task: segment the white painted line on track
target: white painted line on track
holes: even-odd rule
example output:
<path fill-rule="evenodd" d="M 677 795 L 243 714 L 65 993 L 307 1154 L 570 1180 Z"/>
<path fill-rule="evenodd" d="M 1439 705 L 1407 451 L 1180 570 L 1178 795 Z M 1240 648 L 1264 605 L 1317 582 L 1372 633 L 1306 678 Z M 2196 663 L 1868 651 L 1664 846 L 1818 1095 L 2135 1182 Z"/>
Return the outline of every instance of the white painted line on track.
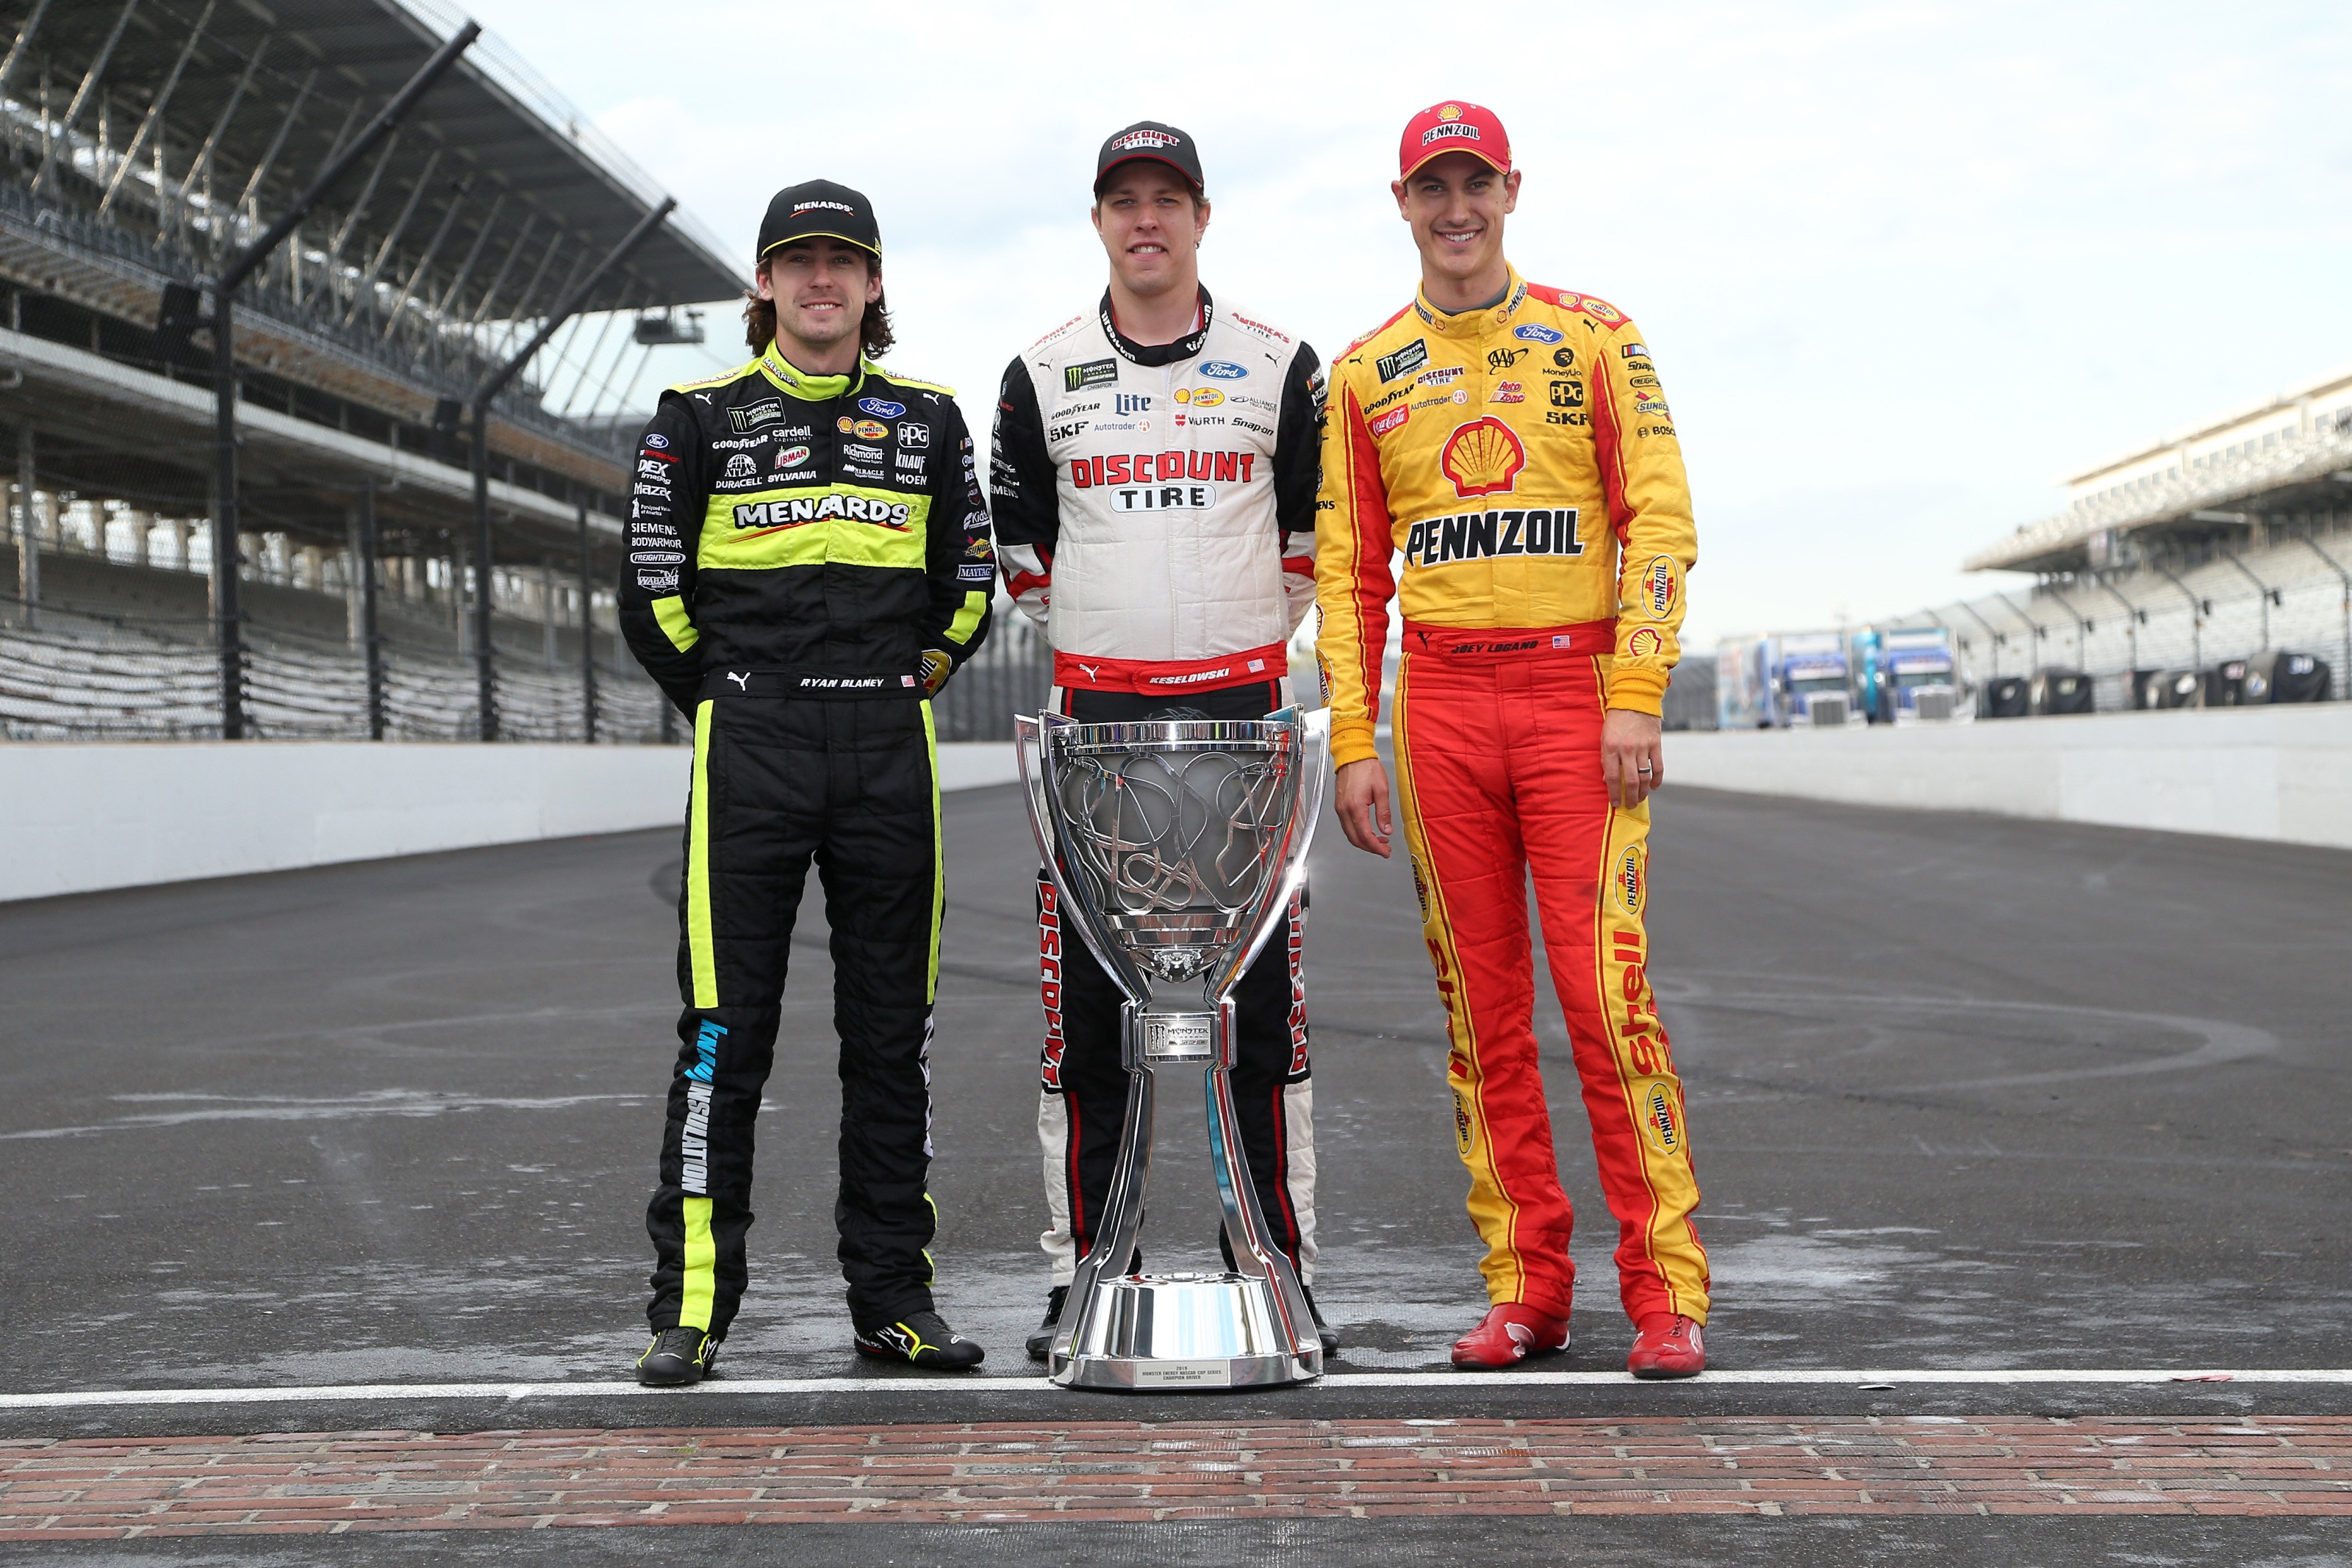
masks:
<path fill-rule="evenodd" d="M 769 1379 L 719 1378 L 687 1389 L 647 1389 L 632 1381 L 348 1385 L 264 1387 L 97 1390 L 0 1395 L 0 1411 L 121 1406 L 461 1401 L 635 1397 L 645 1399 L 836 1394 L 895 1395 L 961 1392 L 996 1395 L 1058 1391 L 1044 1377 L 867 1376 Z M 2118 1385 L 2352 1385 L 2352 1368 L 2252 1369 L 1908 1369 L 1889 1370 L 1805 1369 L 1710 1371 L 1686 1386 L 1908 1386 Z M 1633 1386 L 1637 1381 L 1622 1372 L 1487 1372 L 1332 1373 L 1308 1387 L 1326 1390 L 1527 1386 Z"/>

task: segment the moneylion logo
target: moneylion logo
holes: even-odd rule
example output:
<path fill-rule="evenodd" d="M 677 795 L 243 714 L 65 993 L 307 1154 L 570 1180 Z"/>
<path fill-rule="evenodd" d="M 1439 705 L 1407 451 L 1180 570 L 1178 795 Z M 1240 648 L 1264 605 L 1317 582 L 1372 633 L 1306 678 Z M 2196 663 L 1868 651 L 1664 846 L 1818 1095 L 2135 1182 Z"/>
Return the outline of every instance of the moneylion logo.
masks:
<path fill-rule="evenodd" d="M 1519 437 L 1500 419 L 1489 416 L 1458 426 L 1443 449 L 1441 469 L 1454 484 L 1459 497 L 1465 499 L 1509 491 L 1527 461 Z"/>

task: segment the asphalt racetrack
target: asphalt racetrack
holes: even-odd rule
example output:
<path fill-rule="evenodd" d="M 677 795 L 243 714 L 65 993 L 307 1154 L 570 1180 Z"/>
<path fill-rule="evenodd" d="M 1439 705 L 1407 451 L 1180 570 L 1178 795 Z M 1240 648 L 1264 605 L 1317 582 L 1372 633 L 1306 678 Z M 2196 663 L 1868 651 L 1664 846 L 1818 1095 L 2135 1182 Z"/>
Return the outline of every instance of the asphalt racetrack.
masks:
<path fill-rule="evenodd" d="M 1328 822 L 1315 853 L 1307 956 L 1320 1155 L 1321 1302 L 1347 1343 L 1324 1386 L 1250 1396 L 1091 1396 L 1037 1387 L 1020 1345 L 1044 1299 L 1031 841 L 1011 789 L 948 796 L 948 910 L 934 1060 L 940 1304 L 991 1351 L 983 1382 L 910 1381 L 851 1355 L 831 1232 L 837 1093 L 824 925 L 812 887 L 761 1133 L 752 1286 L 715 1383 L 688 1396 L 426 1393 L 361 1403 L 0 1406 L 7 1456 L 58 1440 L 298 1432 L 878 1427 L 892 1424 L 1527 1422 L 2090 1419 L 2247 1423 L 2352 1414 L 2352 1383 L 2171 1380 L 2211 1369 L 2300 1373 L 2352 1367 L 2351 854 L 2284 846 L 1668 789 L 1653 841 L 1654 974 L 1685 1082 L 1716 1288 L 1712 1377 L 1684 1386 L 1631 1383 L 1602 1210 L 1556 1004 L 1539 1001 L 1556 1127 L 1581 1225 L 1576 1346 L 1533 1380 L 1464 1380 L 1445 1369 L 1446 1345 L 1484 1307 L 1444 1086 L 1443 1019 L 1419 940 L 1409 871 L 1353 852 Z M 646 1199 L 674 1043 L 675 833 L 563 841 L 0 906 L 0 1196 L 9 1218 L 1 1396 L 106 1389 L 616 1382 L 643 1342 Z M 1560 1519 L 1244 1519 L 1216 1537 L 1192 1524 L 810 1524 L 787 1531 L 583 1531 L 351 1536 L 320 1555 L 209 1538 L 84 1543 L 20 1534 L 26 1561 L 373 1561 L 471 1557 L 789 1561 L 1221 1561 L 1313 1562 L 1367 1549 L 1402 1562 L 1554 1557 Z M 1936 1551 L 1990 1561 L 2352 1563 L 2350 1477 L 2294 1508 L 1951 1517 L 1784 1521 L 1759 1534 L 1699 1511 L 1590 1521 L 1575 1561 L 1890 1562 Z M 1212 1266 L 1214 1236 L 1195 1092 L 1164 1092 L 1148 1247 L 1154 1267 Z M 2145 1378 L 2011 1384 L 1986 1374 L 2146 1371 Z M 1869 1372 L 1978 1374 L 1976 1381 L 1884 1380 Z"/>

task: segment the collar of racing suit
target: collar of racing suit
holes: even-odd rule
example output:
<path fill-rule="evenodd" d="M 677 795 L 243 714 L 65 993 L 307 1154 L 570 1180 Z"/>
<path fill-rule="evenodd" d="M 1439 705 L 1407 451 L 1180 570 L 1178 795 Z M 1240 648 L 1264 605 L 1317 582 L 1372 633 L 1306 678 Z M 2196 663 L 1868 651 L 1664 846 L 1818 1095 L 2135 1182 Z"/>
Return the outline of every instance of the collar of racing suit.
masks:
<path fill-rule="evenodd" d="M 1443 336 L 1475 338 L 1507 325 L 1527 297 L 1528 286 L 1514 266 L 1509 268 L 1509 283 L 1499 303 L 1475 309 L 1448 313 L 1433 306 L 1422 290 L 1417 288 L 1413 306 L 1427 326 Z"/>
<path fill-rule="evenodd" d="M 1105 334 L 1120 356 L 1139 366 L 1156 368 L 1194 357 L 1202 350 L 1213 320 L 1214 304 L 1205 286 L 1199 286 L 1199 326 L 1192 333 L 1168 345 L 1143 345 L 1121 335 L 1115 324 L 1110 293 L 1107 287 L 1098 307 L 1100 324 Z"/>
<path fill-rule="evenodd" d="M 773 340 L 757 362 L 765 377 L 781 391 L 799 400 L 818 402 L 833 401 L 853 391 L 876 367 L 862 358 L 855 373 L 824 376 L 810 375 L 799 370 L 787 360 Z"/>

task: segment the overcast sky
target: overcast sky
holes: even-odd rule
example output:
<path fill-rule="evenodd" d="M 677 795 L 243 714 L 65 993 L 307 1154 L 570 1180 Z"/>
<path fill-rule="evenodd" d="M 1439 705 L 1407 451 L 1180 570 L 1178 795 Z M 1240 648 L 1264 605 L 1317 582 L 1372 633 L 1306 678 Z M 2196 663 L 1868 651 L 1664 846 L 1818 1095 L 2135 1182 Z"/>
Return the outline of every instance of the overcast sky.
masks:
<path fill-rule="evenodd" d="M 780 185 L 823 175 L 863 188 L 878 204 L 903 370 L 952 382 L 982 428 L 1005 361 L 1098 295 L 1106 265 L 1085 216 L 1094 150 L 1107 132 L 1138 118 L 1165 119 L 1197 136 L 1214 203 L 1203 280 L 1332 353 L 1410 299 L 1416 258 L 1386 191 L 1402 120 L 1446 96 L 1487 103 L 1506 120 L 1526 179 L 1507 251 L 1531 279 L 1601 296 L 1636 319 L 1676 411 L 1700 524 L 1689 640 L 1891 614 L 2009 580 L 1962 575 L 1961 556 L 2061 503 L 2059 480 L 2113 453 L 2352 361 L 2352 10 L 2329 5 L 2008 4 L 1589 5 L 950 5 L 912 0 L 834 11 L 779 4 L 480 0 L 471 9 L 746 259 L 765 199 Z M 734 361 L 735 321 L 714 312 L 712 347 Z"/>

